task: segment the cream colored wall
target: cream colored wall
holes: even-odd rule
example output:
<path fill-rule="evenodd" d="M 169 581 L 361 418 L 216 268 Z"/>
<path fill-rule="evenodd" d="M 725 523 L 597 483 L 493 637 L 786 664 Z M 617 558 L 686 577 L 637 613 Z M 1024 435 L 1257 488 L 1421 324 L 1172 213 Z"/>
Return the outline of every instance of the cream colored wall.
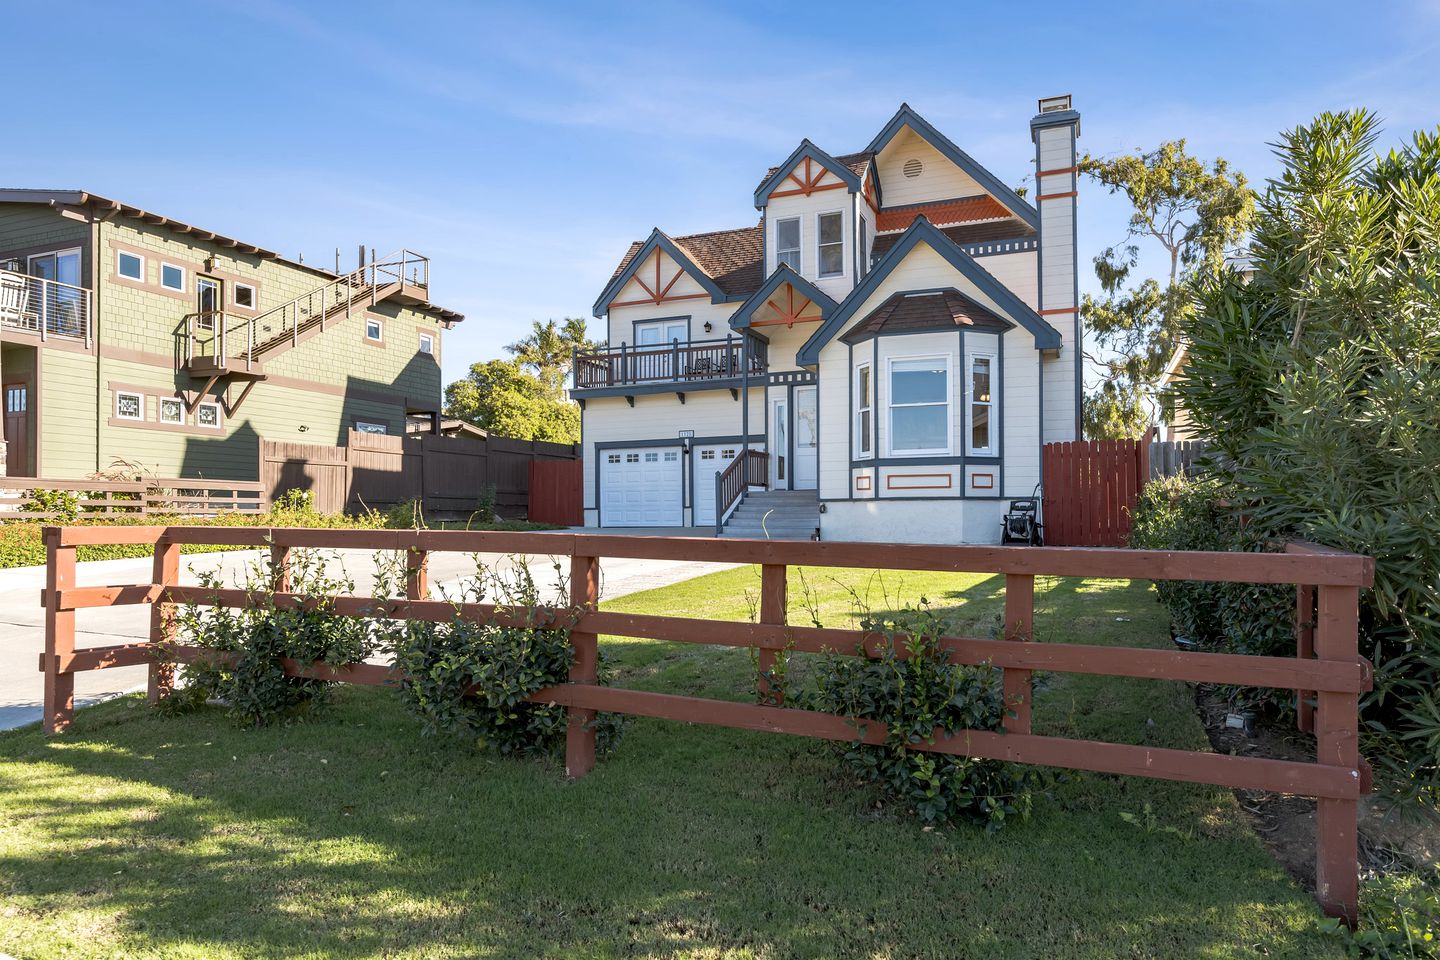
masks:
<path fill-rule="evenodd" d="M 825 541 L 852 541 L 890 543 L 951 544 L 993 544 L 999 542 L 1004 505 L 1000 500 L 891 500 L 882 502 L 874 500 L 829 502 L 821 519 L 821 539 Z"/>
<path fill-rule="evenodd" d="M 1029 307 L 1036 310 L 1038 306 L 1037 292 L 1038 288 L 1037 254 L 1033 251 L 994 255 L 975 258 L 977 264 L 985 270 Z"/>
<path fill-rule="evenodd" d="M 1041 308 L 1047 311 L 1078 306 L 1075 297 L 1077 254 L 1075 243 L 1076 200 L 1072 197 L 1060 197 L 1052 200 L 1038 200 L 1041 228 Z M 1047 443 L 1077 439 L 1076 384 L 1080 369 L 1080 345 L 1076 340 L 1075 314 L 1047 314 L 1045 319 L 1060 332 L 1063 342 L 1059 357 L 1045 361 L 1045 407 L 1044 433 Z M 1038 156 L 1041 170 L 1066 169 L 1075 165 L 1073 132 L 1071 127 L 1051 127 L 1038 130 Z M 1042 177 L 1036 194 L 1065 193 L 1075 189 L 1076 179 L 1073 173 Z"/>
<path fill-rule="evenodd" d="M 986 190 L 922 138 L 907 127 L 884 148 L 876 159 L 884 207 L 890 207 L 985 194 Z M 913 179 L 904 177 L 903 165 L 912 158 L 920 160 L 923 166 L 921 175 Z"/>

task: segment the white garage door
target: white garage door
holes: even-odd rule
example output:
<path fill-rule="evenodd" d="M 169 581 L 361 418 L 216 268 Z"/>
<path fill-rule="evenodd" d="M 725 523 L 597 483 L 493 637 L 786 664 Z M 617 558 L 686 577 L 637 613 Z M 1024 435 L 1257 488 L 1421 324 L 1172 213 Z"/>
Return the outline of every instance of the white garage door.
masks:
<path fill-rule="evenodd" d="M 694 495 L 695 525 L 700 526 L 713 525 L 715 521 L 715 474 L 723 471 L 739 455 L 740 447 L 738 443 L 713 446 L 697 446 L 692 452 L 695 474 L 695 491 Z"/>
<path fill-rule="evenodd" d="M 683 473 L 679 447 L 669 448 L 604 449 L 600 454 L 601 526 L 677 526 L 683 523 Z"/>

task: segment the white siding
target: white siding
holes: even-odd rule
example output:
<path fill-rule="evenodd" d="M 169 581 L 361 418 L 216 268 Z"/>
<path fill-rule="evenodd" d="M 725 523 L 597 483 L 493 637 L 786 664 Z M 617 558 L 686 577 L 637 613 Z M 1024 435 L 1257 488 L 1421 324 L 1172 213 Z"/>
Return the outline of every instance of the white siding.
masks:
<path fill-rule="evenodd" d="M 847 363 L 848 345 L 833 338 L 822 350 L 818 367 L 818 399 L 820 407 L 818 465 L 819 495 L 821 499 L 842 498 L 850 495 L 849 406 L 849 385 L 850 369 Z"/>
<path fill-rule="evenodd" d="M 885 501 L 866 500 L 826 503 L 826 513 L 821 515 L 821 539 L 827 541 L 852 541 L 894 543 L 955 544 L 999 544 L 1005 504 L 997 500 L 906 501 L 893 499 Z"/>
<path fill-rule="evenodd" d="M 1000 418 L 1004 425 L 1004 470 L 1002 495 L 1006 497 L 1028 496 L 1039 481 L 1040 463 L 1039 407 L 1041 358 L 1028 332 L 1014 328 L 1004 336 L 1004 393 Z"/>
<path fill-rule="evenodd" d="M 1047 312 L 1045 318 L 1061 335 L 1063 343 L 1059 356 L 1044 361 L 1044 438 L 1047 443 L 1077 439 L 1077 385 L 1081 370 L 1079 355 L 1081 346 L 1076 339 L 1076 314 L 1048 312 L 1077 307 L 1076 292 L 1078 257 L 1075 243 L 1076 199 L 1070 196 L 1057 196 L 1052 199 L 1038 199 L 1048 195 L 1070 193 L 1076 189 L 1077 179 L 1075 172 L 1040 177 L 1037 194 L 1041 226 L 1041 249 L 1040 308 Z M 1037 132 L 1038 170 L 1067 170 L 1076 164 L 1073 126 L 1040 128 Z"/>
<path fill-rule="evenodd" d="M 1038 308 L 1037 289 L 1038 284 L 1037 255 L 1033 250 L 1019 253 L 988 256 L 977 258 L 977 263 L 1033 310 Z"/>
<path fill-rule="evenodd" d="M 770 199 L 765 210 L 766 222 L 766 277 L 773 273 L 777 262 L 777 230 L 775 225 L 779 220 L 800 218 L 801 274 L 838 303 L 854 288 L 854 247 L 856 232 L 853 196 L 845 189 L 820 191 L 809 196 L 793 196 Z M 841 276 L 821 279 L 818 275 L 818 215 L 830 212 L 842 213 L 842 236 L 844 243 Z"/>
<path fill-rule="evenodd" d="M 986 190 L 922 138 L 906 127 L 882 150 L 876 160 L 884 207 L 891 207 L 985 194 Z M 922 163 L 922 172 L 917 178 L 906 178 L 903 172 L 905 162 L 916 158 Z"/>

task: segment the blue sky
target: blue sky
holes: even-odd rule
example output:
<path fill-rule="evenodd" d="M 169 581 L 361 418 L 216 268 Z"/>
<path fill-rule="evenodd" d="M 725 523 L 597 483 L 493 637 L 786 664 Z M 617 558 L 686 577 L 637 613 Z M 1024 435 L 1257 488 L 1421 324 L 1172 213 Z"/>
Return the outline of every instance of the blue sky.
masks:
<path fill-rule="evenodd" d="M 597 5 L 355 2 L 72 2 L 64 5 L 6 4 L 7 37 L 6 59 L 12 90 L 2 184 L 87 189 L 321 264 L 352 263 L 359 242 L 383 251 L 404 245 L 432 256 L 435 300 L 468 316 L 446 342 L 445 377 L 459 377 L 471 361 L 495 356 L 536 318 L 585 315 L 627 244 L 657 226 L 677 234 L 753 224 L 752 190 L 763 172 L 807 136 L 834 153 L 860 149 L 905 100 L 1009 184 L 1031 173 L 1028 121 L 1039 96 L 1071 92 L 1083 118 L 1082 149 L 1105 155 L 1184 136 L 1199 157 L 1225 156 L 1258 182 L 1275 169 L 1266 143 L 1319 110 L 1365 105 L 1381 113 L 1392 141 L 1440 121 L 1440 1 L 1351 3 L 1217 0 L 1209 3 L 1014 3 Z M 1082 184 L 1080 242 L 1085 258 L 1121 238 L 1124 205 Z"/>

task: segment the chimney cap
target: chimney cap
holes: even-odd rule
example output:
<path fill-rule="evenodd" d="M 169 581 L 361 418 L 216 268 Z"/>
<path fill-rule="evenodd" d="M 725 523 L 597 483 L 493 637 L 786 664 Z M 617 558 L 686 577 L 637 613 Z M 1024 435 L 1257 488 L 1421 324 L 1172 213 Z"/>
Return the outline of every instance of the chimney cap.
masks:
<path fill-rule="evenodd" d="M 1072 95 L 1065 94 L 1038 99 L 1038 114 L 1044 114 L 1072 110 Z"/>

